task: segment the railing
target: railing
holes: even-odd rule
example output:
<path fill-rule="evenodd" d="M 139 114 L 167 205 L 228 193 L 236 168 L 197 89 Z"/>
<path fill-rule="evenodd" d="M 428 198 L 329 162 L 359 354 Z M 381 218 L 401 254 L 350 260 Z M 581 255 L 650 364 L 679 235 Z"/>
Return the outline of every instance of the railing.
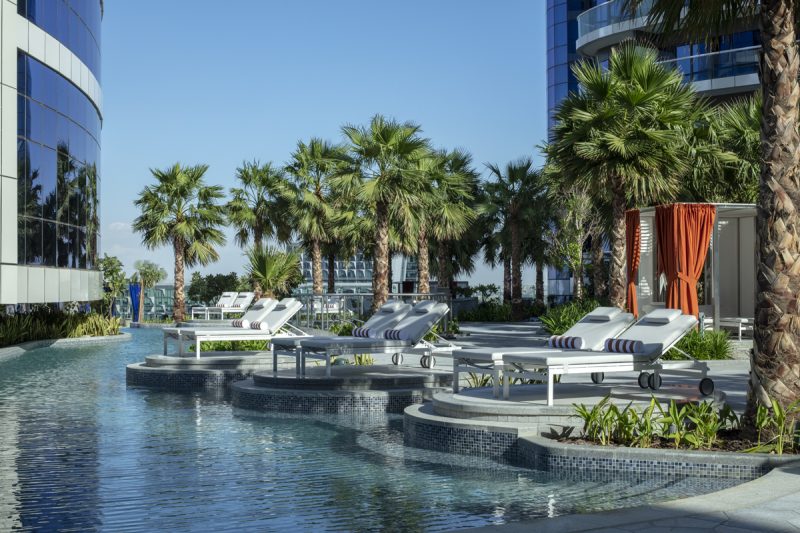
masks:
<path fill-rule="evenodd" d="M 759 60 L 760 46 L 749 47 L 695 55 L 681 58 L 665 60 L 660 63 L 671 66 L 681 71 L 687 83 L 750 74 L 759 74 Z"/>
<path fill-rule="evenodd" d="M 327 330 L 334 324 L 345 321 L 362 320 L 368 318 L 373 299 L 371 292 L 366 294 L 335 294 L 311 295 L 307 294 L 295 296 L 299 301 L 303 303 L 303 307 L 293 321 L 296 325 Z M 411 304 L 424 300 L 433 300 L 446 303 L 451 309 L 442 321 L 442 329 L 446 332 L 453 313 L 453 303 L 449 295 L 441 293 L 424 294 L 418 293 L 389 293 L 389 299 L 400 300 Z"/>
<path fill-rule="evenodd" d="M 633 14 L 625 8 L 626 0 L 610 0 L 587 10 L 577 16 L 578 32 L 579 38 L 593 31 L 606 26 L 647 16 L 652 8 L 653 0 L 644 0 Z"/>

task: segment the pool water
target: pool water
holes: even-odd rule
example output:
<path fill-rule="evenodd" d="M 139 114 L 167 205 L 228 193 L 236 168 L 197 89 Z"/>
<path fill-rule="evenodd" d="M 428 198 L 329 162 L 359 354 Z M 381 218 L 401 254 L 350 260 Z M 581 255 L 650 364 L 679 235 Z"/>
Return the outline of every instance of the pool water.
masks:
<path fill-rule="evenodd" d="M 125 387 L 125 366 L 161 349 L 160 330 L 132 330 L 133 341 L 94 346 L 34 350 L 20 358 L 0 363 L 0 530 L 75 531 L 172 531 L 313 530 L 317 531 L 446 530 L 643 504 L 713 491 L 737 484 L 736 480 L 655 478 L 614 481 L 566 481 L 544 473 L 484 460 L 403 447 L 401 416 L 336 417 L 258 416 L 235 411 L 223 393 L 177 393 Z"/>

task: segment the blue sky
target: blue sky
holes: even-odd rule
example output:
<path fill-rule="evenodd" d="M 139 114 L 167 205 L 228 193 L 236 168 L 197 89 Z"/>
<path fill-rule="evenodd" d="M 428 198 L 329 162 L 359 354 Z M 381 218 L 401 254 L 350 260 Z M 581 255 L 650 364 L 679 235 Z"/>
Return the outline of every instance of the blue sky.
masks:
<path fill-rule="evenodd" d="M 106 1 L 102 32 L 104 117 L 102 137 L 102 252 L 118 256 L 129 270 L 136 259 L 154 259 L 172 275 L 171 249 L 146 251 L 129 226 L 138 213 L 132 202 L 151 179 L 149 168 L 163 168 L 175 162 L 210 164 L 207 182 L 232 187 L 236 168 L 245 160 L 285 162 L 298 140 L 316 136 L 341 141 L 340 126 L 345 123 L 366 123 L 375 112 L 419 123 L 435 146 L 467 148 L 482 171 L 484 162 L 500 163 L 528 155 L 540 158 L 535 147 L 546 137 L 545 0 L 406 0 L 402 3 L 359 0 L 267 1 L 267 0 Z M 240 250 L 230 243 L 221 252 L 222 259 L 204 272 L 241 272 L 244 260 Z M 500 283 L 501 275 L 481 266 L 470 281 Z"/>

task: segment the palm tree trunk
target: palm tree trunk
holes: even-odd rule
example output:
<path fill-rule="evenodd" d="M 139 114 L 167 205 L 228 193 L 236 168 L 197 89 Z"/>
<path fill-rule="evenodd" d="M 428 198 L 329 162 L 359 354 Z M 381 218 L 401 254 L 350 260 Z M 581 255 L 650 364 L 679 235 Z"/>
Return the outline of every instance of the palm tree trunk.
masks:
<path fill-rule="evenodd" d="M 536 261 L 536 278 L 535 299 L 540 305 L 544 305 L 544 270 L 543 265 L 541 261 Z"/>
<path fill-rule="evenodd" d="M 175 290 L 173 308 L 173 317 L 176 322 L 181 322 L 184 318 L 185 299 L 184 296 L 184 255 L 185 249 L 183 241 L 179 238 L 175 238 L 173 242 L 174 252 L 174 274 Z"/>
<path fill-rule="evenodd" d="M 584 292 L 583 281 L 583 274 L 584 268 L 583 263 L 581 260 L 576 266 L 573 272 L 573 300 L 582 300 Z"/>
<path fill-rule="evenodd" d="M 756 278 L 758 289 L 755 314 L 754 349 L 751 365 L 747 407 L 745 413 L 745 428 L 752 431 L 754 427 L 754 417 L 757 404 L 770 406 L 769 397 L 777 400 L 783 407 L 800 398 L 800 380 L 797 375 L 800 364 L 800 312 L 796 296 L 800 291 L 800 249 L 797 229 L 800 225 L 800 186 L 798 182 L 798 166 L 800 151 L 800 139 L 798 135 L 798 50 L 795 31 L 795 2 L 791 0 L 762 0 L 760 9 L 762 49 L 761 62 L 761 79 L 763 98 L 761 129 L 762 165 L 756 224 L 758 253 L 758 270 Z"/>
<path fill-rule="evenodd" d="M 521 262 L 522 264 L 520 230 L 518 222 L 514 220 L 511 225 L 511 303 L 512 319 L 519 320 L 523 319 L 521 280 Z"/>
<path fill-rule="evenodd" d="M 392 292 L 393 270 L 392 266 L 393 258 L 393 253 L 390 249 L 387 262 L 387 292 L 390 293 Z"/>
<path fill-rule="evenodd" d="M 503 261 L 503 303 L 511 303 L 511 262 L 509 258 L 504 254 Z"/>
<path fill-rule="evenodd" d="M 429 268 L 429 252 L 427 234 L 426 229 L 423 224 L 419 231 L 418 240 L 418 252 L 417 256 L 418 266 L 418 284 L 417 291 L 422 294 L 430 294 L 430 285 L 429 281 L 430 277 Z"/>
<path fill-rule="evenodd" d="M 388 300 L 388 293 L 387 288 L 389 248 L 389 226 L 388 207 L 384 202 L 379 202 L 376 206 L 375 214 L 376 218 L 375 241 L 373 252 L 373 277 L 372 284 L 373 294 L 372 313 L 376 312 Z"/>
<path fill-rule="evenodd" d="M 592 236 L 592 253 L 594 297 L 599 300 L 605 296 L 606 288 L 606 283 L 604 263 L 604 252 L 602 242 L 602 230 L 597 230 Z"/>
<path fill-rule="evenodd" d="M 450 265 L 449 263 L 450 257 L 449 247 L 446 241 L 440 241 L 438 248 L 438 280 L 439 292 L 450 296 L 451 292 Z"/>
<path fill-rule="evenodd" d="M 612 212 L 611 245 L 611 259 L 609 271 L 609 297 L 610 305 L 619 307 L 621 309 L 625 309 L 625 292 L 626 288 L 625 277 L 625 253 L 626 249 L 625 238 L 625 221 L 626 201 L 625 192 L 622 186 L 621 179 L 617 179 L 612 194 Z"/>
<path fill-rule="evenodd" d="M 323 291 L 322 254 L 320 241 L 314 238 L 311 242 L 312 268 L 313 294 L 316 295 L 321 295 Z"/>
<path fill-rule="evenodd" d="M 329 294 L 333 294 L 335 290 L 335 254 L 332 253 L 327 256 L 328 268 L 328 275 L 327 290 Z"/>
<path fill-rule="evenodd" d="M 144 294 L 145 290 L 144 289 L 144 285 L 140 282 L 139 303 L 137 321 L 141 323 L 144 321 Z"/>

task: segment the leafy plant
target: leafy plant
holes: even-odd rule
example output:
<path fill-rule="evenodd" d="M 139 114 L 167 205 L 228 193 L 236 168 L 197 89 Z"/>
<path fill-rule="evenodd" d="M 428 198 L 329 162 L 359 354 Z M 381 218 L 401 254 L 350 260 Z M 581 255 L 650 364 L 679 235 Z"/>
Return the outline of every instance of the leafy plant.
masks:
<path fill-rule="evenodd" d="M 211 341 L 201 343 L 201 351 L 253 351 L 260 352 L 270 350 L 269 341 L 253 340 L 243 340 L 241 341 Z"/>
<path fill-rule="evenodd" d="M 675 448 L 679 448 L 682 443 L 687 432 L 687 409 L 685 404 L 680 406 L 677 402 L 671 401 L 666 412 L 661 411 L 663 416 L 658 420 L 662 425 L 662 434 L 665 438 L 672 439 L 674 444 Z"/>
<path fill-rule="evenodd" d="M 730 359 L 732 349 L 728 333 L 724 331 L 707 331 L 701 332 L 693 330 L 677 343 L 676 347 L 697 359 L 702 360 L 721 360 Z M 685 359 L 681 354 L 674 350 L 670 350 L 664 357 L 665 360 Z"/>
<path fill-rule="evenodd" d="M 544 327 L 551 335 L 559 335 L 564 333 L 575 324 L 586 314 L 599 306 L 599 301 L 592 299 L 584 299 L 582 300 L 577 300 L 561 305 L 553 307 L 540 317 Z"/>
<path fill-rule="evenodd" d="M 53 310 L 46 306 L 37 306 L 26 314 L 0 315 L 0 346 L 6 346 L 29 341 L 90 336 L 98 336 L 117 335 L 120 331 L 120 319 L 116 317 L 110 318 L 94 312 L 90 313 L 70 313 L 58 310 Z"/>
<path fill-rule="evenodd" d="M 757 409 L 755 422 L 758 436 L 758 444 L 754 447 L 747 450 L 749 452 L 768 452 L 782 454 L 786 451 L 793 452 L 797 448 L 800 431 L 797 418 L 800 413 L 800 400 L 794 401 L 784 409 L 777 400 L 770 398 L 771 409 L 759 404 Z M 765 430 L 773 436 L 768 442 L 762 442 L 762 435 Z"/>
<path fill-rule="evenodd" d="M 693 447 L 699 449 L 707 449 L 712 447 L 716 442 L 719 431 L 723 429 L 724 425 L 719 412 L 714 410 L 710 402 L 702 402 L 697 404 L 687 404 L 687 417 L 691 424 L 691 429 L 685 436 L 686 441 Z"/>
<path fill-rule="evenodd" d="M 353 364 L 359 366 L 367 366 L 374 365 L 375 361 L 371 354 L 354 354 L 354 360 Z"/>

